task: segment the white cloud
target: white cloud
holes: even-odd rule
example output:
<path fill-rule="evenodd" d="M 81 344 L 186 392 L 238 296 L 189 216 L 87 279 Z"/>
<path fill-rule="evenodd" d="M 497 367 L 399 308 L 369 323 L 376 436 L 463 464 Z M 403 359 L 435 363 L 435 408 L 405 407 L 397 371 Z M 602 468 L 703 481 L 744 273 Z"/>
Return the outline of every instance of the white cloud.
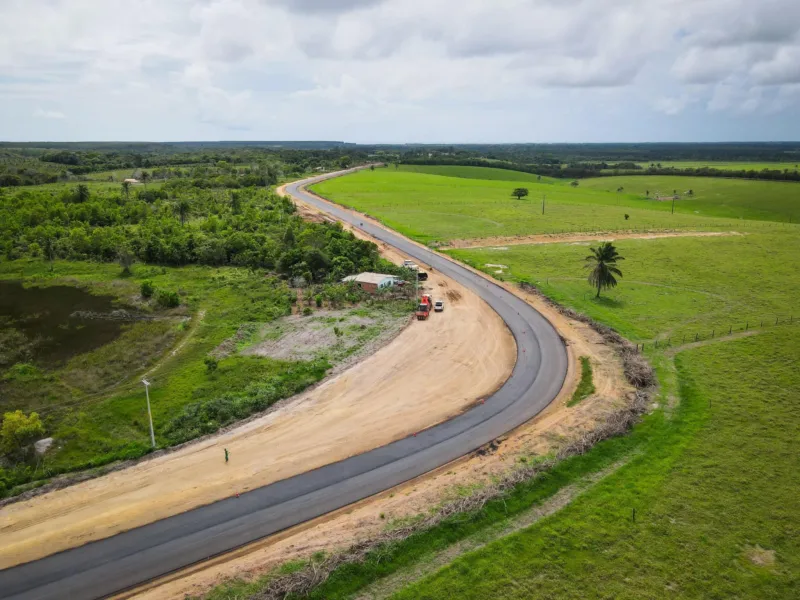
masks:
<path fill-rule="evenodd" d="M 39 108 L 34 111 L 33 116 L 37 118 L 50 119 L 65 119 L 66 115 L 60 111 L 46 110 Z"/>
<path fill-rule="evenodd" d="M 47 106 L 56 100 L 82 138 L 97 138 L 95 130 L 117 138 L 130 131 L 149 140 L 173 136 L 226 135 L 226 129 L 247 130 L 258 138 L 307 132 L 318 139 L 328 132 L 344 139 L 380 139 L 397 131 L 397 118 L 407 119 L 407 125 L 398 129 L 455 137 L 479 124 L 482 132 L 508 122 L 506 116 L 569 112 L 561 123 L 551 123 L 553 134 L 597 136 L 620 128 L 602 120 L 638 114 L 638 118 L 686 117 L 690 103 L 715 115 L 797 114 L 795 86 L 800 82 L 800 2 L 790 0 L 534 0 L 140 0 L 135 11 L 126 0 L 3 0 L 3 18 L 0 22 L 0 129 L 22 137 L 42 131 L 42 114 L 32 119 L 29 106 Z M 497 141 L 524 134 L 534 142 L 542 132 L 532 121 L 528 131 L 495 131 Z M 630 119 L 630 136 L 643 134 Z M 120 130 L 121 123 L 137 124 Z"/>

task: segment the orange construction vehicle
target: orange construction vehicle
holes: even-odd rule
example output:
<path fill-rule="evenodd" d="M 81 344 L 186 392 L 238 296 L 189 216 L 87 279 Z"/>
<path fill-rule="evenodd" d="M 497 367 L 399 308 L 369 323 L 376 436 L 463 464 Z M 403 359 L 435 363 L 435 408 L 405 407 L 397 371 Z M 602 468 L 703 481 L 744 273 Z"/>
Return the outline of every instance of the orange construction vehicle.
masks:
<path fill-rule="evenodd" d="M 427 294 L 423 294 L 422 296 L 416 312 L 416 316 L 418 320 L 426 320 L 429 316 L 432 309 L 432 301 L 431 296 Z"/>

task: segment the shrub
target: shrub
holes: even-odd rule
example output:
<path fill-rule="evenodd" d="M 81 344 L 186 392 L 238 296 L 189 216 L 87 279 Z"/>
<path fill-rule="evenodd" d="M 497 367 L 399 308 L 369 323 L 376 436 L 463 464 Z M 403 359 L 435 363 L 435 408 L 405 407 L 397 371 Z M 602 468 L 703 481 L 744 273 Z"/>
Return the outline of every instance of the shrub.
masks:
<path fill-rule="evenodd" d="M 313 312 L 313 311 L 310 306 L 309 308 L 308 306 L 303 309 L 303 314 L 304 316 L 308 316 L 312 314 Z"/>
<path fill-rule="evenodd" d="M 319 294 L 315 296 L 315 299 L 316 307 L 321 309 L 323 300 L 321 294 L 320 296 Z"/>
<path fill-rule="evenodd" d="M 147 298 L 151 298 L 155 292 L 155 287 L 153 283 L 149 280 L 142 283 L 140 287 L 140 292 L 142 297 Z"/>
<path fill-rule="evenodd" d="M 206 365 L 206 369 L 209 374 L 213 373 L 218 367 L 218 361 L 215 357 L 211 356 L 207 356 L 204 360 L 204 364 Z"/>
<path fill-rule="evenodd" d="M 180 299 L 177 293 L 172 291 L 162 290 L 158 292 L 157 299 L 158 304 L 163 307 L 168 308 L 172 308 L 176 307 L 180 305 Z"/>
<path fill-rule="evenodd" d="M 42 437 L 44 433 L 44 427 L 37 412 L 33 412 L 26 416 L 20 409 L 13 412 L 8 412 L 4 414 L 2 425 L 0 429 L 0 451 L 8 455 L 19 454 L 28 446 L 38 438 Z"/>

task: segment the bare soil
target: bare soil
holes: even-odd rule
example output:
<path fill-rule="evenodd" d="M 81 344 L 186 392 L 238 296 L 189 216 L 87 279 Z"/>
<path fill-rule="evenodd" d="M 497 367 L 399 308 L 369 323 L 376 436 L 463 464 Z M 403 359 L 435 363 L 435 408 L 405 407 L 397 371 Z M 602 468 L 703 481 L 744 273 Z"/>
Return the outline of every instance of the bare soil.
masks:
<path fill-rule="evenodd" d="M 527 236 L 501 237 L 493 237 L 453 240 L 441 249 L 459 249 L 493 247 L 501 247 L 515 245 L 528 245 L 575 242 L 608 241 L 614 241 L 622 239 L 641 239 L 645 240 L 675 237 L 713 237 L 739 235 L 744 235 L 736 231 L 721 232 L 681 231 L 645 232 L 625 232 L 605 233 L 601 232 L 582 234 L 546 234 Z M 503 267 L 503 265 L 486 265 L 491 266 Z"/>

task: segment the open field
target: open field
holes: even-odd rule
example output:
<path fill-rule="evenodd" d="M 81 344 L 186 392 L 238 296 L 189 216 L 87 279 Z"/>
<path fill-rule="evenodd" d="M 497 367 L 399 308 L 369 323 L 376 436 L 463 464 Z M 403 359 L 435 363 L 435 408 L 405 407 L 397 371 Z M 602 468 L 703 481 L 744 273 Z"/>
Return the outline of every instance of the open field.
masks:
<path fill-rule="evenodd" d="M 404 164 L 399 166 L 399 172 L 419 173 L 471 179 L 545 183 L 562 183 L 557 179 L 524 172 L 498 168 L 465 166 L 431 165 L 416 165 Z"/>
<path fill-rule="evenodd" d="M 669 203 L 649 201 L 631 194 L 609 193 L 603 190 L 585 188 L 583 183 L 573 189 L 569 184 L 525 183 L 531 194 L 521 201 L 511 197 L 511 192 L 520 182 L 475 179 L 378 169 L 374 171 L 363 171 L 315 185 L 313 189 L 323 196 L 381 219 L 385 224 L 418 241 L 425 243 L 445 242 L 449 240 L 568 231 L 591 230 L 694 228 L 731 228 L 734 221 L 699 215 L 681 206 L 671 215 Z M 785 200 L 781 196 L 777 201 L 791 205 L 796 199 Z M 542 215 L 542 195 L 546 195 L 545 215 Z M 783 188 L 800 194 L 800 186 Z M 759 186 L 763 182 L 745 182 Z"/>
<path fill-rule="evenodd" d="M 759 181 L 705 177 L 693 177 L 653 175 L 605 177 L 581 180 L 580 185 L 588 189 L 615 192 L 620 187 L 624 188 L 623 195 L 641 199 L 649 189 L 651 199 L 657 196 L 672 196 L 674 189 L 681 197 L 676 203 L 676 212 L 688 213 L 734 219 L 751 219 L 786 222 L 790 220 L 795 223 L 800 222 L 800 186 L 797 182 Z M 669 209 L 671 202 L 659 202 Z M 685 194 L 689 190 L 693 191 L 692 197 Z M 655 199 L 647 202 L 656 203 Z"/>
<path fill-rule="evenodd" d="M 796 525 L 800 511 L 799 480 L 794 449 L 799 422 L 795 403 L 800 391 L 800 379 L 796 367 L 798 326 L 744 339 L 716 344 L 678 354 L 676 361 L 681 384 L 681 403 L 670 422 L 655 414 L 645 426 L 650 433 L 641 445 L 642 454 L 561 511 L 530 528 L 463 557 L 432 576 L 396 594 L 394 598 L 610 598 L 702 597 L 793 598 L 797 589 L 800 555 Z"/>
<path fill-rule="evenodd" d="M 686 238 L 668 238 L 644 240 L 624 239 L 614 243 L 625 260 L 619 265 L 624 275 L 616 288 L 603 291 L 599 299 L 594 298 L 595 293 L 587 284 L 583 260 L 595 242 L 576 242 L 560 244 L 455 250 L 448 251 L 451 255 L 491 274 L 511 281 L 528 280 L 557 302 L 564 304 L 622 331 L 633 341 L 671 340 L 680 342 L 683 335 L 727 333 L 730 326 L 736 328 L 774 323 L 776 317 L 786 320 L 795 311 L 800 319 L 795 300 L 800 294 L 800 265 L 795 258 L 800 239 L 799 233 L 753 233 L 742 236 Z M 503 265 L 502 269 L 486 265 Z"/>

